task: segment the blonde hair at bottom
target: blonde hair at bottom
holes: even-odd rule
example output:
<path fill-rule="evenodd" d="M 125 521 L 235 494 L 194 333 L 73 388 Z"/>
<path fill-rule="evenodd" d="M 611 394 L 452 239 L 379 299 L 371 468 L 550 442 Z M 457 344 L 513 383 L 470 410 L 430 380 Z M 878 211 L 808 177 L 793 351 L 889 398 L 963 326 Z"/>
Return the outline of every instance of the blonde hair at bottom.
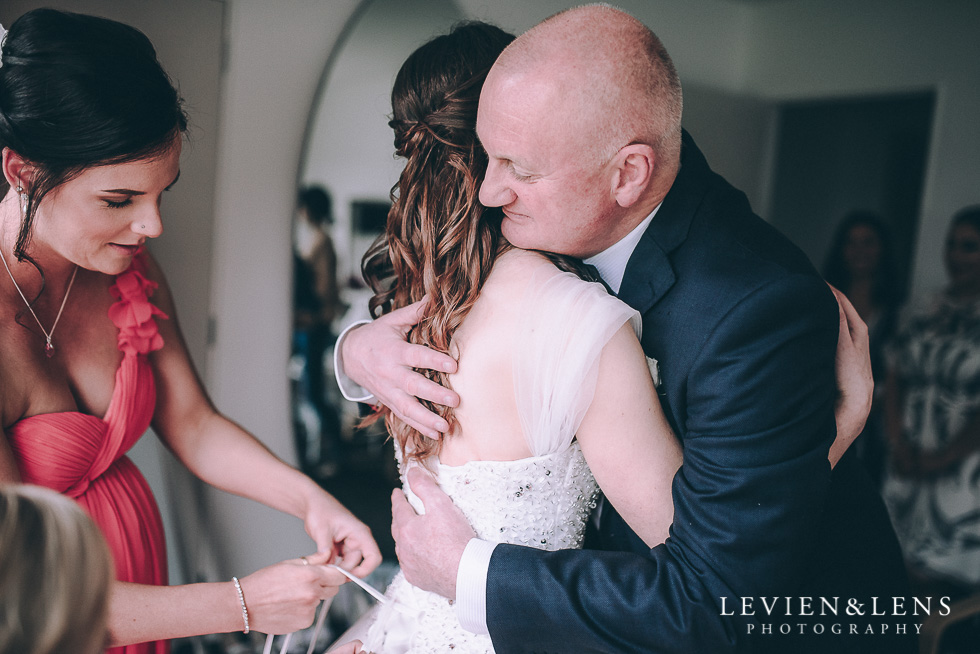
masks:
<path fill-rule="evenodd" d="M 109 591 L 114 572 L 111 554 L 99 529 L 75 501 L 50 489 L 29 485 L 12 484 L 0 486 L 0 589 L 0 654 L 97 654 L 105 649 Z"/>

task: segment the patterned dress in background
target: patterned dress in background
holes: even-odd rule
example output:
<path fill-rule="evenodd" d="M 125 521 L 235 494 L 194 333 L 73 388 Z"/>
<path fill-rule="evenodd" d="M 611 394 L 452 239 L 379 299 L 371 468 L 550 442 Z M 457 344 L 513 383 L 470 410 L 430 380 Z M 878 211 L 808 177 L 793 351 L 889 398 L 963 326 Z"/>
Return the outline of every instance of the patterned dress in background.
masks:
<path fill-rule="evenodd" d="M 913 316 L 902 328 L 889 351 L 890 368 L 896 372 L 904 394 L 902 417 L 905 436 L 913 446 L 925 452 L 939 451 L 955 439 L 980 409 L 980 300 L 955 301 L 944 294 L 934 300 L 928 310 Z M 891 469 L 887 473 L 883 493 L 904 551 L 911 564 L 929 574 L 967 585 L 980 585 L 980 451 L 974 451 L 941 475 L 928 479 L 912 479 L 899 476 Z"/>

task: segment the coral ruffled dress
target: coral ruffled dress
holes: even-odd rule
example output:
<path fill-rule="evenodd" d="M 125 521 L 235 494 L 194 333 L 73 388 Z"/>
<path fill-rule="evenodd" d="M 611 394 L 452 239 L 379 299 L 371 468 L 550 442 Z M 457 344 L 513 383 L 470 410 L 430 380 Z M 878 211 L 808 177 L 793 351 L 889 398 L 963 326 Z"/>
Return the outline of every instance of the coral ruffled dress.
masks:
<path fill-rule="evenodd" d="M 102 418 L 78 412 L 66 412 L 34 415 L 20 420 L 7 431 L 23 482 L 47 486 L 76 499 L 100 527 L 113 553 L 118 581 L 163 585 L 167 583 L 165 543 L 160 514 L 147 482 L 137 468 L 125 454 L 146 431 L 151 421 L 155 404 L 155 383 L 147 354 L 163 346 L 154 317 L 168 317 L 147 299 L 157 285 L 146 278 L 144 254 L 136 257 L 128 270 L 117 277 L 111 290 L 117 301 L 110 307 L 109 316 L 118 329 L 118 346 L 124 356 L 115 376 L 115 387 L 106 415 Z M 108 649 L 113 654 L 165 654 L 170 650 L 166 641 Z"/>

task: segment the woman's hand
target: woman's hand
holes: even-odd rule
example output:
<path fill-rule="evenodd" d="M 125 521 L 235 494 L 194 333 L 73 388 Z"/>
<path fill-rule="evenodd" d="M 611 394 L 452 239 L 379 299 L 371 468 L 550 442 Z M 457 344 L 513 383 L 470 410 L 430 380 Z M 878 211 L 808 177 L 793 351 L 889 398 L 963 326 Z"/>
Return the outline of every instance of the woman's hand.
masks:
<path fill-rule="evenodd" d="M 241 579 L 240 583 L 248 612 L 250 629 L 269 634 L 285 634 L 309 627 L 313 622 L 316 610 L 321 600 L 328 599 L 336 595 L 339 586 L 347 580 L 340 572 L 325 565 L 330 557 L 330 553 L 318 553 L 301 559 L 292 559 L 262 569 Z"/>
<path fill-rule="evenodd" d="M 376 568 L 382 560 L 381 554 L 369 528 L 326 492 L 319 489 L 308 501 L 308 506 L 304 520 L 306 531 L 316 543 L 319 552 L 328 554 L 328 562 L 335 563 L 359 577 L 364 577 Z"/>
<path fill-rule="evenodd" d="M 870 349 L 868 328 L 848 299 L 834 287 L 830 286 L 838 303 L 840 320 L 839 337 L 835 361 L 835 373 L 838 389 L 838 397 L 835 407 L 835 417 L 837 425 L 837 437 L 831 447 L 828 456 L 832 467 L 836 465 L 849 447 L 862 432 L 871 409 L 874 387 L 870 358 Z"/>
<path fill-rule="evenodd" d="M 361 649 L 362 642 L 355 640 L 330 650 L 326 654 L 368 654 Z"/>

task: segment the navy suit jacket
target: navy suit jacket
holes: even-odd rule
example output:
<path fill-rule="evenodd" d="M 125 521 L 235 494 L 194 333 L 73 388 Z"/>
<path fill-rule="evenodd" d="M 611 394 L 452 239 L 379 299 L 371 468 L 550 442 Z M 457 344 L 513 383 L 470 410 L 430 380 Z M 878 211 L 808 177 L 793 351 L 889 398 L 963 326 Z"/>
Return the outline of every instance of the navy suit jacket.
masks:
<path fill-rule="evenodd" d="M 512 545 L 498 545 L 491 559 L 487 591 L 488 627 L 498 652 L 621 652 L 846 651 L 877 652 L 912 651 L 915 639 L 761 634 L 764 623 L 831 622 L 833 618 L 797 618 L 794 606 L 786 617 L 761 615 L 760 597 L 795 596 L 866 598 L 872 595 L 908 595 L 900 553 L 880 498 L 850 455 L 832 473 L 826 454 L 836 435 L 834 362 L 839 322 L 835 298 L 801 251 L 752 212 L 746 197 L 712 171 L 686 131 L 679 174 L 629 261 L 619 296 L 643 315 L 642 349 L 660 364 L 662 406 L 683 446 L 684 462 L 673 483 L 674 521 L 668 542 L 649 550 L 608 504 L 603 511 L 599 534 L 602 550 L 546 552 Z M 742 598 L 754 598 L 755 615 L 742 615 Z"/>

